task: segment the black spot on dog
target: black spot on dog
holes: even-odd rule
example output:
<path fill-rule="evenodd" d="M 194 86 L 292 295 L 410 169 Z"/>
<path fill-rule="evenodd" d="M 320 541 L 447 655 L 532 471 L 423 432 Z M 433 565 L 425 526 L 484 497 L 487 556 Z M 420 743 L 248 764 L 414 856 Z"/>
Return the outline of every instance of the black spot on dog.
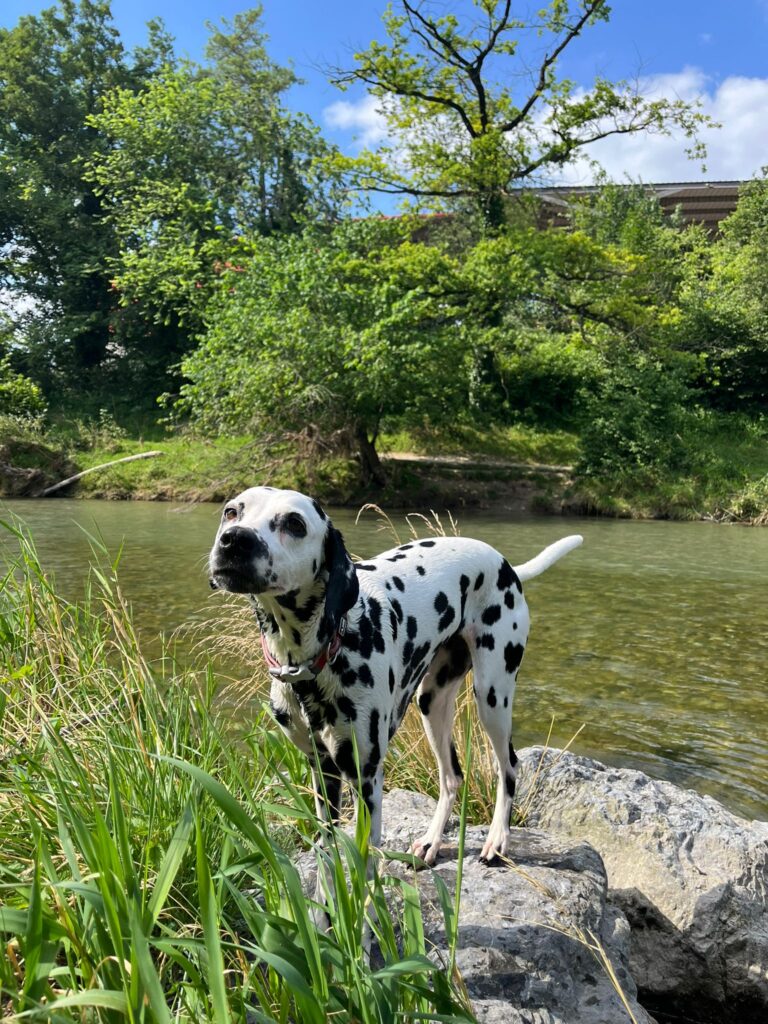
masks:
<path fill-rule="evenodd" d="M 509 699 L 508 695 L 504 697 L 503 702 L 503 708 L 507 708 L 509 703 Z"/>
<path fill-rule="evenodd" d="M 456 614 L 453 607 L 448 607 L 444 612 L 438 622 L 438 630 L 441 632 L 448 628 L 448 626 L 456 619 Z"/>
<path fill-rule="evenodd" d="M 478 649 L 483 647 L 492 652 L 495 648 L 495 638 L 493 634 L 488 633 L 477 636 L 476 645 Z"/>
<path fill-rule="evenodd" d="M 297 588 L 282 595 L 278 595 L 275 599 L 280 606 L 291 611 L 295 611 L 297 606 L 296 601 L 299 592 Z"/>
<path fill-rule="evenodd" d="M 392 635 L 393 640 L 396 640 L 398 635 L 398 625 L 397 618 L 394 612 L 394 610 L 390 609 L 390 627 Z"/>
<path fill-rule="evenodd" d="M 408 615 L 406 622 L 406 626 L 407 636 L 409 640 L 415 640 L 418 630 L 418 628 L 416 617 Z"/>
<path fill-rule="evenodd" d="M 320 518 L 323 522 L 327 517 L 325 512 L 320 505 L 314 498 L 311 501 L 313 507 Z"/>
<path fill-rule="evenodd" d="M 505 590 L 513 584 L 515 577 L 514 570 L 505 557 L 502 563 L 499 572 L 499 577 L 495 584 L 499 590 Z"/>
<path fill-rule="evenodd" d="M 368 563 L 355 563 L 354 566 L 356 570 L 370 571 L 374 571 L 378 568 L 376 565 Z"/>
<path fill-rule="evenodd" d="M 401 551 L 405 551 L 410 550 L 413 548 L 413 544 L 409 543 L 407 543 L 399 546 L 399 550 Z"/>
<path fill-rule="evenodd" d="M 392 562 L 396 562 L 403 559 L 407 558 L 407 555 L 402 553 L 398 553 L 393 556 L 388 558 L 387 557 L 387 561 Z"/>
<path fill-rule="evenodd" d="M 320 597 L 312 595 L 303 606 L 296 607 L 294 613 L 296 618 L 301 622 L 308 622 L 311 618 L 320 603 Z"/>
<path fill-rule="evenodd" d="M 497 703 L 497 700 L 495 692 L 495 687 L 491 686 L 488 692 L 487 697 L 487 702 L 490 707 L 495 707 Z"/>
<path fill-rule="evenodd" d="M 351 778 L 355 776 L 355 765 L 353 744 L 351 739 L 347 738 L 341 742 L 335 755 L 334 760 L 339 770 L 346 776 Z"/>
<path fill-rule="evenodd" d="M 509 589 L 505 594 L 504 598 L 504 602 L 507 608 L 513 609 L 515 605 L 515 600 L 514 593 Z"/>
<path fill-rule="evenodd" d="M 397 576 L 392 576 L 392 582 L 399 592 L 404 592 L 405 588 L 404 584 L 401 578 Z"/>
<path fill-rule="evenodd" d="M 328 703 L 321 708 L 321 725 L 323 720 L 326 725 L 333 726 L 336 722 L 338 713 L 335 705 Z"/>
<path fill-rule="evenodd" d="M 290 727 L 292 721 L 289 712 L 283 708 L 277 707 L 274 703 L 270 702 L 270 709 L 273 716 L 279 725 L 283 727 Z"/>
<path fill-rule="evenodd" d="M 425 540 L 419 542 L 419 546 L 427 548 L 435 546 L 436 541 L 432 540 Z"/>
<path fill-rule="evenodd" d="M 354 670 L 350 668 L 342 673 L 340 681 L 343 687 L 351 687 L 356 685 L 358 681 L 358 673 Z"/>
<path fill-rule="evenodd" d="M 516 783 L 514 775 L 510 772 L 507 772 L 505 777 L 506 789 L 507 794 L 511 800 L 514 796 L 516 787 Z"/>
<path fill-rule="evenodd" d="M 404 616 L 402 608 L 399 602 L 396 598 L 390 600 L 391 606 L 395 613 L 397 617 L 398 622 L 402 624 Z"/>
<path fill-rule="evenodd" d="M 380 715 L 378 709 L 372 709 L 369 721 L 369 740 L 371 744 L 371 750 L 363 774 L 369 777 L 375 776 L 381 758 L 379 740 L 379 725 Z"/>
<path fill-rule="evenodd" d="M 447 595 L 441 591 L 436 596 L 434 602 L 435 610 L 439 613 L 443 613 L 449 605 L 449 601 Z"/>
<path fill-rule="evenodd" d="M 271 532 L 275 532 L 278 525 L 279 517 L 275 514 L 269 521 L 268 525 Z"/>
<path fill-rule="evenodd" d="M 338 711 L 350 721 L 356 720 L 357 714 L 356 709 L 353 701 L 348 697 L 342 694 L 337 701 Z"/>
<path fill-rule="evenodd" d="M 374 629 L 381 629 L 381 606 L 378 600 L 373 597 L 368 597 L 368 610 Z"/>
<path fill-rule="evenodd" d="M 292 628 L 292 639 L 295 646 L 300 646 L 301 642 L 301 635 L 297 628 Z"/>
<path fill-rule="evenodd" d="M 374 679 L 370 667 L 366 664 L 361 664 L 358 668 L 358 674 L 359 680 L 362 684 L 370 687 L 374 687 Z"/>
<path fill-rule="evenodd" d="M 407 666 L 409 663 L 413 654 L 414 646 L 412 641 L 408 640 L 405 644 L 403 650 L 403 664 Z"/>
<path fill-rule="evenodd" d="M 390 693 L 394 692 L 396 682 L 394 672 L 390 666 L 388 680 Z"/>
<path fill-rule="evenodd" d="M 419 695 L 418 700 L 419 709 L 424 716 L 428 716 L 433 696 L 433 691 L 427 691 Z"/>
<path fill-rule="evenodd" d="M 317 565 L 317 560 L 313 558 L 312 569 L 313 575 L 316 575 L 318 566 Z"/>
<path fill-rule="evenodd" d="M 455 774 L 459 779 L 463 778 L 463 773 L 456 749 L 455 745 L 452 740 L 450 747 L 450 752 L 452 768 Z"/>
<path fill-rule="evenodd" d="M 450 676 L 450 670 L 448 665 L 443 665 L 438 671 L 435 678 L 435 681 L 438 688 L 444 687 L 449 682 Z"/>
<path fill-rule="evenodd" d="M 481 572 L 478 576 L 475 582 L 474 587 L 474 591 L 478 591 L 482 586 L 484 582 L 484 573 Z"/>
<path fill-rule="evenodd" d="M 509 762 L 512 767 L 514 767 L 518 764 L 518 759 L 511 740 L 508 745 L 508 752 Z"/>
<path fill-rule="evenodd" d="M 504 649 L 505 666 L 508 673 L 513 674 L 519 667 L 523 657 L 524 649 L 523 645 L 508 642 Z"/>
<path fill-rule="evenodd" d="M 497 622 L 501 616 L 501 606 L 497 604 L 488 606 L 483 612 L 481 618 L 483 623 L 490 626 Z"/>
<path fill-rule="evenodd" d="M 416 571 L 420 576 L 424 576 L 426 574 L 426 570 L 423 565 L 417 565 L 416 570 Z"/>

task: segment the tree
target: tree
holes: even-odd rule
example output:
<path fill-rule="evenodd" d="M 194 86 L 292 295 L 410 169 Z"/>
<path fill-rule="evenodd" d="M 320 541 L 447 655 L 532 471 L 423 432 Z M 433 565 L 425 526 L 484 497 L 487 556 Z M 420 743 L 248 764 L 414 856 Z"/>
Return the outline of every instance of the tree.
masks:
<path fill-rule="evenodd" d="M 298 80 L 291 70 L 274 63 L 268 56 L 259 7 L 235 16 L 233 23 L 211 28 L 205 64 L 185 63 L 157 75 L 140 93 L 118 88 L 105 98 L 103 110 L 89 119 L 89 124 L 109 141 L 109 146 L 95 155 L 90 165 L 90 176 L 121 246 L 112 272 L 124 306 L 135 301 L 159 321 L 180 321 L 191 335 L 200 327 L 201 312 L 217 284 L 218 273 L 243 255 L 241 239 L 299 230 L 306 220 L 325 215 L 335 208 L 331 188 L 318 172 L 318 156 L 327 152 L 316 127 L 305 117 L 287 112 L 281 95 Z"/>
<path fill-rule="evenodd" d="M 710 404 L 728 410 L 749 410 L 765 412 L 768 407 L 768 252 L 768 176 L 752 180 L 744 187 L 736 210 L 722 223 L 720 236 L 710 244 L 691 251 L 682 266 L 683 277 L 680 289 L 679 312 L 675 325 L 674 340 L 678 347 L 699 357 L 705 362 L 706 370 L 698 380 L 703 398 Z"/>
<path fill-rule="evenodd" d="M 467 297 L 459 263 L 435 248 L 408 241 L 408 224 L 379 220 L 345 223 L 331 231 L 307 230 L 302 236 L 271 238 L 259 241 L 241 267 L 229 270 L 210 306 L 200 347 L 184 361 L 183 370 L 189 381 L 182 389 L 181 409 L 207 430 L 300 429 L 314 423 L 325 435 L 343 431 L 358 452 L 364 480 L 382 485 L 384 476 L 375 445 L 383 421 L 388 418 L 408 422 L 428 414 L 435 420 L 453 420 L 466 401 L 465 351 L 472 320 L 462 323 Z"/>
<path fill-rule="evenodd" d="M 23 16 L 14 28 L 0 31 L 0 286 L 7 291 L 21 327 L 38 324 L 45 337 L 45 361 L 77 379 L 102 364 L 109 346 L 113 302 L 106 259 L 116 251 L 113 228 L 103 221 L 101 199 L 85 175 L 85 165 L 102 146 L 102 138 L 85 119 L 100 109 L 104 94 L 115 87 L 136 92 L 169 56 L 170 43 L 159 23 L 150 23 L 148 45 L 127 55 L 113 25 L 107 0 L 65 0 L 36 16 Z"/>
<path fill-rule="evenodd" d="M 376 151 L 340 161 L 357 189 L 401 195 L 429 208 L 441 205 L 472 207 L 479 212 L 486 228 L 496 229 L 506 224 L 510 198 L 521 185 L 533 183 L 574 160 L 587 145 L 612 135 L 643 132 L 669 134 L 675 128 L 692 142 L 692 154 L 703 155 L 696 131 L 711 120 L 681 100 L 646 100 L 625 82 L 612 83 L 598 76 L 586 92 L 558 74 L 559 58 L 587 28 L 609 17 L 610 10 L 605 0 L 552 0 L 536 14 L 522 19 L 513 14 L 511 0 L 472 0 L 479 21 L 469 24 L 454 13 L 438 14 L 434 4 L 420 0 L 401 0 L 382 17 L 388 38 L 355 55 L 355 68 L 334 73 L 334 82 L 342 87 L 362 83 L 379 101 L 391 141 Z"/>

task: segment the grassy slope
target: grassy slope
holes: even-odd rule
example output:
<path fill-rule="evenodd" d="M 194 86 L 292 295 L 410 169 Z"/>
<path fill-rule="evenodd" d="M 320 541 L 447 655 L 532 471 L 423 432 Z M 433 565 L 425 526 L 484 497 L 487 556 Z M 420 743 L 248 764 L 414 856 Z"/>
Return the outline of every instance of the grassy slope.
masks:
<path fill-rule="evenodd" d="M 478 505 L 490 507 L 513 503 L 516 482 L 525 481 L 526 508 L 579 511 L 622 516 L 681 518 L 713 517 L 728 520 L 758 519 L 768 511 L 768 425 L 741 417 L 707 416 L 693 422 L 684 440 L 689 467 L 679 471 L 637 470 L 607 477 L 568 479 L 568 475 L 543 475 L 535 468 L 543 464 L 566 466 L 577 463 L 580 445 L 576 433 L 518 425 L 484 430 L 459 425 L 447 431 L 419 430 L 385 434 L 378 444 L 383 455 L 408 453 L 466 460 L 454 466 L 427 466 L 414 461 L 389 461 L 390 484 L 382 494 L 360 485 L 355 460 L 311 451 L 299 458 L 291 444 L 269 454 L 245 437 L 210 440 L 183 434 L 148 441 L 98 431 L 73 443 L 58 439 L 77 469 L 84 469 L 141 451 L 160 448 L 165 454 L 159 458 L 120 465 L 86 476 L 71 493 L 81 497 L 134 498 L 149 500 L 220 500 L 256 482 L 298 488 L 331 503 L 358 504 L 371 500 L 390 505 Z M 490 472 L 484 462 L 493 458 L 515 464 L 505 472 Z"/>

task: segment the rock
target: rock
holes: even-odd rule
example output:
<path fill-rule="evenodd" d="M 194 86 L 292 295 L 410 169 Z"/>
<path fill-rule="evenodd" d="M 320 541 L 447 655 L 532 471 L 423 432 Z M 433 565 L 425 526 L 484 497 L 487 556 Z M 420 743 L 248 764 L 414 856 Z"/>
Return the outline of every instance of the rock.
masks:
<path fill-rule="evenodd" d="M 601 859 L 587 843 L 558 840 L 537 829 L 515 829 L 511 856 L 514 866 L 485 867 L 478 859 L 488 827 L 469 827 L 466 832 L 457 963 L 479 1021 L 483 1024 L 621 1024 L 632 1020 L 606 971 L 588 944 L 598 941 L 609 960 L 637 1024 L 653 1024 L 652 1018 L 636 1003 L 636 986 L 628 972 L 629 930 L 623 915 L 607 903 L 607 880 Z M 433 799 L 397 789 L 384 796 L 382 848 L 404 851 L 424 832 L 435 808 Z M 447 963 L 448 951 L 444 921 L 431 871 L 416 872 L 399 862 L 389 862 L 384 870 L 416 880 L 422 894 L 422 908 L 427 947 L 434 946 L 433 955 Z M 454 894 L 457 870 L 458 837 L 453 822 L 434 871 Z"/>
<path fill-rule="evenodd" d="M 742 1023 L 768 1019 L 768 823 L 746 821 L 731 814 L 714 799 L 650 778 L 637 770 L 609 768 L 598 762 L 560 751 L 533 747 L 519 752 L 521 770 L 518 797 L 527 825 L 548 830 L 562 841 L 586 841 L 593 845 L 604 859 L 612 902 L 627 916 L 632 932 L 629 967 L 645 1004 L 656 1011 L 683 1012 L 693 1018 Z"/>

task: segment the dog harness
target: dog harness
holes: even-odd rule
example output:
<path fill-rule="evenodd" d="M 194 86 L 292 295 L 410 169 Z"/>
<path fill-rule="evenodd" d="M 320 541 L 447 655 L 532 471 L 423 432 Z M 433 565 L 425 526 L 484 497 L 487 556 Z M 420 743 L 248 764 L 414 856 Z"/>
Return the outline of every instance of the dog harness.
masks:
<path fill-rule="evenodd" d="M 316 679 L 325 666 L 333 663 L 338 655 L 347 626 L 346 618 L 342 616 L 337 630 L 330 642 L 314 659 L 295 665 L 285 665 L 280 663 L 271 653 L 268 648 L 265 633 L 261 632 L 261 639 L 262 649 L 270 676 L 284 682 L 308 681 Z"/>

